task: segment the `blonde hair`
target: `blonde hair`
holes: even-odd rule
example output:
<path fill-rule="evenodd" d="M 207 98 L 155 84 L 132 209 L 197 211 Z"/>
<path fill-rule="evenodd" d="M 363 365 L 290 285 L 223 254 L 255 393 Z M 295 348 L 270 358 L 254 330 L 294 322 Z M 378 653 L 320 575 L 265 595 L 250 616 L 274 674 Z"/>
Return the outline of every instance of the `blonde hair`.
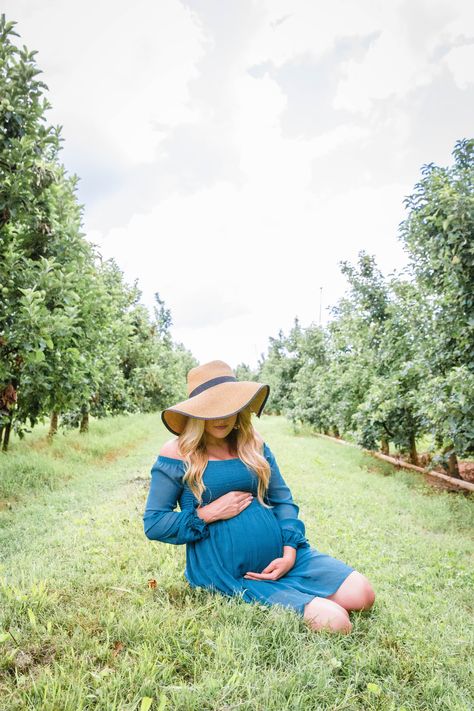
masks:
<path fill-rule="evenodd" d="M 250 410 L 246 408 L 238 412 L 235 425 L 239 425 L 239 429 L 232 429 L 226 438 L 231 454 L 235 455 L 254 471 L 258 478 L 257 500 L 267 508 L 273 508 L 265 503 L 263 499 L 269 484 L 272 469 L 263 454 L 263 440 L 253 427 Z M 202 479 L 208 460 L 206 442 L 205 419 L 188 417 L 183 431 L 178 437 L 178 449 L 186 464 L 183 480 L 189 487 L 201 506 L 205 486 Z"/>

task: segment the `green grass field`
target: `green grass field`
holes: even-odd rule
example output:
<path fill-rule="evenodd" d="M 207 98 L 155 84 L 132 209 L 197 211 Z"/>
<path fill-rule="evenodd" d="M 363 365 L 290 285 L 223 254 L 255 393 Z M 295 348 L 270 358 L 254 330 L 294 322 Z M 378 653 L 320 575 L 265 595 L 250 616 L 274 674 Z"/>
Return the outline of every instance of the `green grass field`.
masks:
<path fill-rule="evenodd" d="M 254 425 L 270 445 L 301 512 L 310 544 L 348 563 L 368 577 L 378 595 L 372 610 L 349 613 L 354 626 L 350 636 L 311 631 L 294 611 L 282 607 L 253 605 L 203 590 L 191 590 L 184 577 L 185 548 L 147 540 L 143 532 L 142 515 L 148 490 L 149 472 L 161 445 L 171 437 L 156 414 L 93 421 L 89 435 L 60 434 L 49 448 L 42 427 L 22 441 L 13 440 L 10 453 L 0 456 L 0 706 L 1 710 L 79 711 L 86 708 L 110 711 L 227 710 L 252 711 L 374 709 L 401 711 L 428 709 L 444 711 L 474 709 L 474 586 L 473 495 L 434 489 L 417 474 L 395 470 L 352 447 L 346 447 L 305 434 L 295 435 L 284 418 L 263 416 Z"/>

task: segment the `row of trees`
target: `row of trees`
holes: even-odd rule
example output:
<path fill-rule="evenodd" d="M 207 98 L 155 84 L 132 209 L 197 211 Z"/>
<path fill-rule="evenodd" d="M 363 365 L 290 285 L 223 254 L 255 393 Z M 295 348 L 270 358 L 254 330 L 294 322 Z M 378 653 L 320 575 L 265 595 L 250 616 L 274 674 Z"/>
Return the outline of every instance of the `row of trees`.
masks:
<path fill-rule="evenodd" d="M 326 329 L 313 325 L 303 330 L 296 318 L 288 337 L 281 330 L 276 338 L 271 338 L 267 357 L 259 363 L 258 378 L 273 385 L 269 406 L 275 412 L 283 412 L 295 422 L 308 423 L 318 431 L 351 437 L 365 447 L 388 453 L 390 441 L 401 451 L 409 453 L 412 463 L 418 462 L 417 442 L 424 435 L 430 435 L 434 451 L 453 476 L 459 476 L 457 457 L 474 455 L 474 140 L 457 141 L 453 152 L 454 164 L 446 169 L 430 164 L 423 167 L 421 179 L 406 202 L 408 216 L 400 226 L 399 236 L 409 256 L 409 268 L 388 278 L 382 275 L 373 257 L 361 251 L 357 264 L 340 263 L 349 284 L 349 291 L 332 310 L 332 317 Z"/>
<path fill-rule="evenodd" d="M 0 19 L 0 442 L 6 450 L 12 426 L 19 433 L 50 415 L 52 435 L 59 422 L 87 430 L 89 413 L 100 416 L 122 412 L 158 410 L 186 396 L 186 372 L 197 364 L 190 352 L 170 338 L 171 315 L 157 293 L 153 317 L 141 303 L 138 285 L 128 286 L 113 259 L 105 261 L 81 233 L 82 209 L 76 198 L 77 176 L 68 176 L 58 157 L 61 145 L 60 127 L 48 126 L 44 113 L 51 106 L 43 95 L 47 86 L 36 78 L 39 73 L 33 53 L 15 46 L 11 36 L 18 36 L 3 14 Z M 280 330 L 254 373 L 244 363 L 236 369 L 238 379 L 257 379 L 272 385 L 267 411 L 282 413 L 317 430 L 355 438 L 363 446 L 388 453 L 390 442 L 417 462 L 417 440 L 430 433 L 434 447 L 454 476 L 458 475 L 457 457 L 474 454 L 474 140 L 457 141 L 452 167 L 424 166 L 420 181 L 406 201 L 408 216 L 400 227 L 400 236 L 409 255 L 409 268 L 385 279 L 371 255 L 360 253 L 357 265 L 340 264 L 349 285 L 348 293 L 334 306 L 329 326 L 301 328 L 298 319 L 287 337 Z"/>
<path fill-rule="evenodd" d="M 89 413 L 99 416 L 123 412 L 155 410 L 174 400 L 185 396 L 185 374 L 196 362 L 190 353 L 170 339 L 171 316 L 157 292 L 154 317 L 139 303 L 140 293 L 136 284 L 128 286 L 113 259 L 105 261 L 81 231 L 83 207 L 78 203 L 76 192 L 78 177 L 67 175 L 59 159 L 62 139 L 61 128 L 46 124 L 45 113 L 51 106 L 43 95 L 47 86 L 39 80 L 33 52 L 17 47 L 12 40 L 15 23 L 0 17 L 0 442 L 6 451 L 12 426 L 20 434 L 47 415 L 51 417 L 51 435 L 56 431 L 60 414 L 62 423 L 87 429 Z"/>

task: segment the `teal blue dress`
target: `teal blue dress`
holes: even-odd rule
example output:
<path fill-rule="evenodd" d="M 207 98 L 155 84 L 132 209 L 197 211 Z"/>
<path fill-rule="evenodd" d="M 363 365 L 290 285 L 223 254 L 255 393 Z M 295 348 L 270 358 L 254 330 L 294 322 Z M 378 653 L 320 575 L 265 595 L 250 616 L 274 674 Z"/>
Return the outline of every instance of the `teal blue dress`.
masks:
<path fill-rule="evenodd" d="M 290 607 L 303 617 L 305 605 L 315 597 L 326 597 L 334 593 L 354 569 L 342 561 L 318 551 L 306 540 L 304 523 L 298 516 L 299 510 L 281 474 L 275 457 L 265 442 L 264 455 L 271 466 L 271 476 L 264 502 L 272 506 L 270 510 L 262 506 L 257 499 L 258 476 L 240 459 L 209 460 L 203 475 L 204 490 L 202 506 L 231 491 L 247 491 L 254 495 L 254 500 L 235 517 L 210 523 L 205 522 L 195 513 L 199 503 L 190 489 L 182 480 L 186 464 L 181 460 L 159 455 L 151 471 L 151 481 L 143 519 L 145 535 L 151 540 L 186 545 L 186 565 L 184 575 L 191 587 L 200 587 L 229 596 L 240 596 L 245 602 Z M 260 572 L 274 559 L 282 556 L 285 544 L 296 549 L 295 565 L 283 576 L 276 580 L 252 580 L 242 577 L 248 572 Z M 181 511 L 175 511 L 178 503 Z"/>

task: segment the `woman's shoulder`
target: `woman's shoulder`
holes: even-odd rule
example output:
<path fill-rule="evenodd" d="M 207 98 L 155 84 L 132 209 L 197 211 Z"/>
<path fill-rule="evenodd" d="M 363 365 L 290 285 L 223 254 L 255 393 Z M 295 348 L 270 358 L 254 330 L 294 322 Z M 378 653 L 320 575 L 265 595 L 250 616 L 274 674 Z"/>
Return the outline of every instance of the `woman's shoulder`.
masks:
<path fill-rule="evenodd" d="M 151 470 L 152 481 L 155 481 L 157 485 L 164 486 L 168 483 L 172 482 L 174 486 L 177 486 L 182 488 L 183 484 L 182 480 L 184 475 L 184 461 L 180 459 L 176 448 L 171 448 L 167 442 L 159 451 Z"/>
<path fill-rule="evenodd" d="M 184 461 L 180 455 L 174 440 L 171 440 L 163 445 L 159 451 L 152 469 L 152 476 L 163 478 L 164 477 L 181 483 L 184 471 Z"/>
<path fill-rule="evenodd" d="M 178 447 L 178 439 L 176 438 L 166 442 L 161 448 L 159 452 L 159 456 L 175 459 L 179 460 L 184 461 Z"/>

